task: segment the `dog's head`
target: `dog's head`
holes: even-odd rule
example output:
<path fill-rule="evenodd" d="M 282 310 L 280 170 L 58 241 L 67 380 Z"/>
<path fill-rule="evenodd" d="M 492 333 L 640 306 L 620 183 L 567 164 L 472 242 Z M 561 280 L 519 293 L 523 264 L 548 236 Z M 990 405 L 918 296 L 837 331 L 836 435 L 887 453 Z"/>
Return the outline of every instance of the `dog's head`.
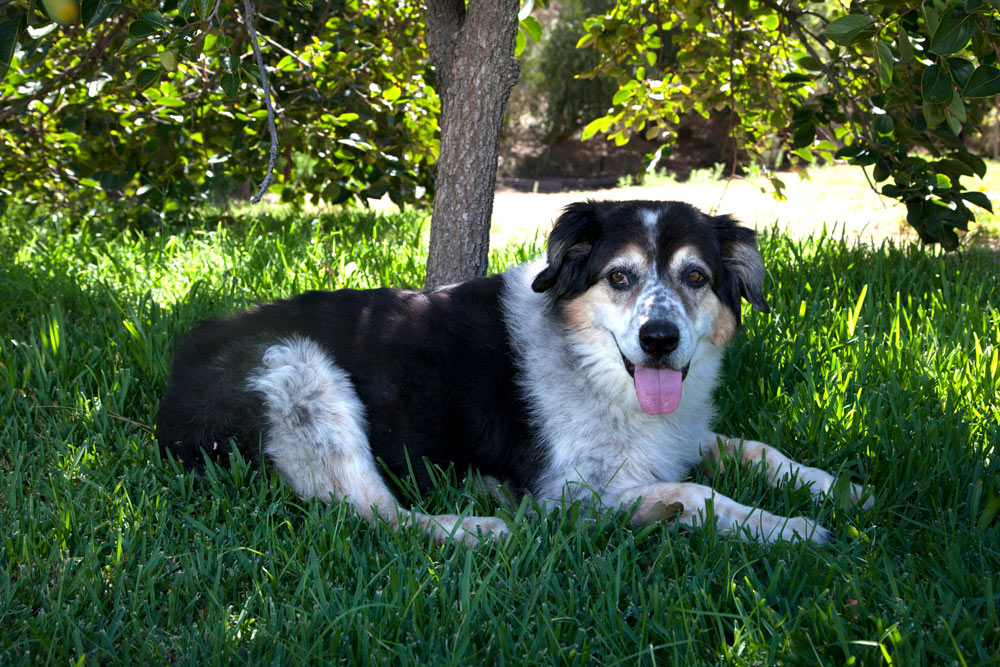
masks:
<path fill-rule="evenodd" d="M 569 205 L 557 221 L 549 237 L 546 268 L 535 277 L 531 288 L 548 296 L 551 305 L 575 334 L 621 357 L 622 370 L 633 376 L 639 405 L 649 414 L 672 412 L 679 405 L 682 382 L 703 343 L 720 346 L 733 337 L 741 322 L 741 296 L 762 312 L 769 312 L 762 290 L 764 266 L 756 245 L 756 232 L 740 226 L 729 216 L 708 216 L 689 205 L 677 202 L 634 201 L 630 202 L 586 202 Z"/>

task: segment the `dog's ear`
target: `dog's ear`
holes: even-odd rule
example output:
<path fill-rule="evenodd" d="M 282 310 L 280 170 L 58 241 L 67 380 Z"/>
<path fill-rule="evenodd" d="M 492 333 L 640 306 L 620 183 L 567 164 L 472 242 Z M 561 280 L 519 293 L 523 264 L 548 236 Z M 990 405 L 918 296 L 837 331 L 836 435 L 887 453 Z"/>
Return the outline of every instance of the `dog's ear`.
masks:
<path fill-rule="evenodd" d="M 718 292 L 724 304 L 730 308 L 736 318 L 737 324 L 741 322 L 740 297 L 744 298 L 758 311 L 768 313 L 770 309 L 763 294 L 763 282 L 765 273 L 763 261 L 757 247 L 755 231 L 738 225 L 734 219 L 729 216 L 718 216 L 711 219 L 721 247 L 723 270 L 723 274 Z"/>
<path fill-rule="evenodd" d="M 588 272 L 587 267 L 593 241 L 597 237 L 600 227 L 597 215 L 597 204 L 591 201 L 574 203 L 567 206 L 556 222 L 549 236 L 547 246 L 547 267 L 533 279 L 532 288 L 536 293 L 550 292 L 553 298 L 566 297 L 581 293 L 587 289 Z"/>

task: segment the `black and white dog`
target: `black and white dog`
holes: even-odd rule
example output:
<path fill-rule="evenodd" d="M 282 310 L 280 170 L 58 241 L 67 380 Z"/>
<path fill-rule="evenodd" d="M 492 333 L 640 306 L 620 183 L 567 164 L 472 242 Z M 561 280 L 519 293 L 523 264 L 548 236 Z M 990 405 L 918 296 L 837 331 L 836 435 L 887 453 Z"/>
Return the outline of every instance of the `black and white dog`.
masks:
<path fill-rule="evenodd" d="M 834 477 L 823 471 L 795 463 L 765 444 L 725 437 L 712 432 L 713 393 L 724 348 L 740 326 L 741 296 L 761 312 L 769 311 L 761 288 L 765 272 L 753 233 L 727 216 L 712 217 L 678 201 L 583 202 L 567 207 L 551 231 L 546 257 L 501 274 L 424 292 L 388 289 L 311 292 L 200 325 L 177 345 L 171 379 L 155 422 L 158 443 L 197 471 L 210 459 L 226 458 L 232 446 L 253 462 L 263 458 L 303 497 L 346 501 L 366 519 L 377 515 L 394 527 L 416 525 L 440 541 L 452 538 L 468 544 L 507 533 L 505 522 L 493 517 L 421 514 L 400 508 L 382 477 L 376 456 L 398 477 L 413 473 L 424 486 L 429 480 L 420 459 L 474 470 L 534 496 L 543 507 L 578 499 L 598 508 L 630 509 L 637 524 L 667 518 L 694 526 L 703 522 L 711 499 L 718 530 L 764 541 L 800 538 L 824 543 L 830 533 L 808 519 L 783 517 L 737 503 L 705 486 L 681 481 L 696 463 L 731 451 L 746 461 L 764 461 L 769 481 L 808 485 L 816 497 L 830 493 Z M 851 485 L 853 500 L 862 500 L 863 488 Z"/>

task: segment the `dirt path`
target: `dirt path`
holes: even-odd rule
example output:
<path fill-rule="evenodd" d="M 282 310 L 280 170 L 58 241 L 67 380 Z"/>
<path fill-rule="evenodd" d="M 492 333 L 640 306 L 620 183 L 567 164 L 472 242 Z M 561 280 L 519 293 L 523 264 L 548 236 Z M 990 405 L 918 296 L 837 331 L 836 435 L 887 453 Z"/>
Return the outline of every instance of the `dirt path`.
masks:
<path fill-rule="evenodd" d="M 544 235 L 565 205 L 585 199 L 654 199 L 686 201 L 706 211 L 731 214 L 747 225 L 762 231 L 776 225 L 795 236 L 814 235 L 825 224 L 828 230 L 852 240 L 877 243 L 886 238 L 915 238 L 905 222 L 905 208 L 894 201 L 879 196 L 869 188 L 862 172 L 855 167 L 839 166 L 815 171 L 807 181 L 794 174 L 784 174 L 786 201 L 776 201 L 770 189 L 742 179 L 696 183 L 680 183 L 583 192 L 555 193 L 528 193 L 500 190 L 495 195 L 491 244 L 496 248 L 510 242 L 531 239 L 538 229 Z"/>

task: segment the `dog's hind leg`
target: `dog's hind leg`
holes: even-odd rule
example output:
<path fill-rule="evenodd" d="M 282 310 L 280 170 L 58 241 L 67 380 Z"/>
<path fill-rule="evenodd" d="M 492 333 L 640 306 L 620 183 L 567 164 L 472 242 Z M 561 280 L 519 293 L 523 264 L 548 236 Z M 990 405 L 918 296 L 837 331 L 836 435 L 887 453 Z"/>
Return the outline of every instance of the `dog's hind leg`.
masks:
<path fill-rule="evenodd" d="M 728 437 L 714 434 L 709 441 L 701 445 L 701 451 L 704 459 L 722 461 L 721 454 L 726 453 L 745 463 L 763 463 L 768 481 L 772 486 L 792 482 L 796 488 L 807 486 L 814 497 L 823 497 L 831 494 L 835 480 L 832 475 L 820 469 L 803 465 L 792 460 L 770 445 L 755 441 Z M 850 502 L 857 504 L 863 500 L 862 509 L 870 509 L 874 504 L 874 499 L 864 487 L 856 484 L 850 484 Z"/>
<path fill-rule="evenodd" d="M 455 515 L 427 515 L 401 509 L 379 474 L 368 441 L 363 406 L 348 375 L 334 363 L 318 345 L 307 339 L 295 337 L 269 347 L 264 354 L 261 366 L 251 375 L 248 387 L 261 395 L 267 425 L 263 446 L 264 455 L 300 496 L 325 500 L 346 500 L 363 517 L 372 521 L 376 514 L 395 529 L 408 525 L 418 526 L 439 543 L 452 539 L 471 546 L 489 535 L 496 539 L 508 533 L 503 520 L 491 517 L 462 517 Z"/>

